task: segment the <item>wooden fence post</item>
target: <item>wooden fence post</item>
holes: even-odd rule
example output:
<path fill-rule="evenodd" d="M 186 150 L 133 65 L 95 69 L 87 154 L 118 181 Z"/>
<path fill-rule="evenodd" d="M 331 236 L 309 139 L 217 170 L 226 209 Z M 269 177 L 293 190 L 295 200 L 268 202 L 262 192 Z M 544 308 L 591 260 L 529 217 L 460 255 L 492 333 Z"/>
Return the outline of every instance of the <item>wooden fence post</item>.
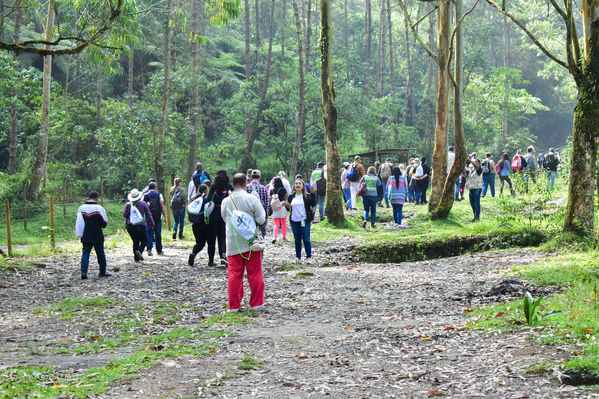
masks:
<path fill-rule="evenodd" d="M 23 186 L 23 218 L 24 230 L 27 231 L 27 186 L 25 183 Z"/>
<path fill-rule="evenodd" d="M 10 211 L 9 200 L 5 198 L 5 212 L 6 220 L 7 242 L 7 246 L 8 256 L 12 258 L 12 248 L 10 218 Z"/>
<path fill-rule="evenodd" d="M 104 180 L 102 175 L 100 178 L 100 197 L 101 201 L 100 205 L 103 206 L 104 204 L 104 197 L 103 188 Z"/>
<path fill-rule="evenodd" d="M 170 193 L 168 189 L 169 188 L 165 188 L 165 193 L 166 203 L 165 207 L 167 219 L 167 226 L 169 231 L 170 231 L 172 227 L 171 220 L 170 198 Z"/>
<path fill-rule="evenodd" d="M 66 177 L 63 181 L 63 218 L 66 218 L 66 212 L 67 194 L 67 184 Z"/>
<path fill-rule="evenodd" d="M 51 247 L 54 251 L 55 247 L 55 233 L 54 226 L 55 228 L 54 211 L 54 197 L 50 196 L 49 202 L 50 210 L 50 231 Z"/>

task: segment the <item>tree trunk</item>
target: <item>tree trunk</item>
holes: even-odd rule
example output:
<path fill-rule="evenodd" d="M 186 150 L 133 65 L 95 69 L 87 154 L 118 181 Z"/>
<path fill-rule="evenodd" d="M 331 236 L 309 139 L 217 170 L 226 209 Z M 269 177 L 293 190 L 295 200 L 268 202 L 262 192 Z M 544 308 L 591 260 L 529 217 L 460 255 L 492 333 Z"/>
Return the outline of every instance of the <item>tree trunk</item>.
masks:
<path fill-rule="evenodd" d="M 381 0 L 380 3 L 379 30 L 379 63 L 378 67 L 379 87 L 379 97 L 383 98 L 384 94 L 385 67 L 385 62 L 386 56 L 385 52 L 386 38 L 385 13 L 385 8 L 386 0 Z"/>
<path fill-rule="evenodd" d="M 163 192 L 165 187 L 164 154 L 166 136 L 169 124 L 170 80 L 170 60 L 171 56 L 170 49 L 171 40 L 170 33 L 170 21 L 172 9 L 172 0 L 167 0 L 166 14 L 164 23 L 163 52 L 163 71 L 164 69 L 162 108 L 162 126 L 156 147 L 155 156 L 155 176 L 157 187 L 159 192 Z"/>
<path fill-rule="evenodd" d="M 79 52 L 76 57 L 76 79 L 75 98 L 79 100 L 81 99 L 82 95 L 82 89 L 81 68 L 81 55 Z"/>
<path fill-rule="evenodd" d="M 18 134 L 17 130 L 18 116 L 18 110 L 16 104 L 12 104 L 10 112 L 10 128 L 9 151 L 9 161 L 8 174 L 15 174 L 17 170 L 17 138 Z M 16 43 L 19 41 L 22 13 L 22 7 L 18 5 L 15 11 L 15 16 L 13 36 L 13 42 Z M 13 87 L 11 90 L 11 95 L 14 99 L 18 94 Z M 17 54 L 13 52 L 13 60 L 17 61 Z"/>
<path fill-rule="evenodd" d="M 508 132 L 509 112 L 508 103 L 509 99 L 510 83 L 507 74 L 506 75 L 504 85 L 503 113 L 502 124 L 502 133 L 504 141 L 508 139 Z M 503 15 L 503 28 L 504 50 L 504 67 L 509 69 L 510 61 L 509 32 L 508 27 L 507 16 Z M 507 12 L 507 4 L 508 0 L 503 0 L 503 10 Z"/>
<path fill-rule="evenodd" d="M 43 65 L 42 102 L 40 133 L 36 161 L 32 170 L 28 196 L 31 201 L 37 201 L 39 194 L 40 183 L 45 174 L 47 161 L 48 149 L 49 119 L 50 95 L 52 64 L 52 56 L 48 55 L 43 57 L 44 60 Z M 54 22 L 53 0 L 49 0 L 45 36 L 45 41 L 51 41 Z"/>
<path fill-rule="evenodd" d="M 365 51 L 365 55 L 364 57 L 365 63 L 364 84 L 364 88 L 366 92 L 369 92 L 369 87 L 370 81 L 369 77 L 371 73 L 371 54 L 372 36 L 371 13 L 371 0 L 366 0 L 365 5 L 365 30 L 366 36 Z"/>
<path fill-rule="evenodd" d="M 198 84 L 194 84 L 192 88 L 191 110 L 190 114 L 191 130 L 187 168 L 187 176 L 191 176 L 195 169 L 197 153 L 198 141 L 200 133 L 199 129 L 201 112 L 200 108 L 199 89 Z M 199 40 L 196 35 L 200 36 L 200 9 L 202 5 L 202 0 L 193 0 L 192 5 L 192 31 L 194 36 L 191 43 L 192 57 L 192 66 L 195 76 L 200 76 L 200 67 Z M 247 52 L 246 56 L 249 56 L 249 40 L 247 43 Z"/>
<path fill-rule="evenodd" d="M 306 24 L 305 45 L 305 72 L 309 72 L 310 68 L 311 36 L 312 29 L 311 28 L 311 18 L 312 0 L 307 0 L 307 20 Z"/>
<path fill-rule="evenodd" d="M 394 60 L 393 45 L 392 26 L 391 9 L 390 0 L 387 0 L 387 17 L 388 35 L 389 57 L 389 73 L 390 89 L 390 93 L 395 93 L 395 81 Z"/>
<path fill-rule="evenodd" d="M 412 94 L 411 96 L 413 82 L 412 59 L 410 50 L 409 33 L 409 27 L 408 22 L 407 15 L 404 15 L 405 33 L 406 66 L 407 70 L 407 78 L 405 96 L 405 105 L 406 109 L 403 115 L 402 122 L 403 125 L 412 125 L 414 115 L 411 115 L 410 108 L 410 103 L 412 98 Z"/>
<path fill-rule="evenodd" d="M 450 5 L 449 0 L 441 0 L 439 6 L 439 30 L 438 53 L 438 80 L 439 84 L 437 97 L 435 137 L 435 142 L 432 160 L 432 168 L 431 191 L 429 202 L 429 211 L 436 217 L 436 210 L 440 202 L 442 192 L 445 181 L 447 160 L 448 126 L 449 104 L 449 84 L 448 67 L 449 45 L 449 13 Z"/>
<path fill-rule="evenodd" d="M 302 143 L 303 137 L 305 130 L 305 82 L 303 58 L 303 51 L 301 33 L 302 32 L 298 8 L 295 0 L 293 0 L 293 9 L 295 20 L 298 44 L 299 64 L 298 62 L 299 82 L 299 97 L 295 141 L 290 173 L 290 178 L 293 178 L 297 173 L 299 158 L 299 153 Z"/>
<path fill-rule="evenodd" d="M 250 38 L 251 34 L 250 29 L 250 13 L 249 0 L 244 0 L 245 18 L 245 62 L 245 75 L 246 83 L 248 85 L 251 74 L 251 64 L 250 43 Z"/>
<path fill-rule="evenodd" d="M 344 0 L 344 45 L 347 50 L 348 47 L 348 0 Z"/>
<path fill-rule="evenodd" d="M 286 12 L 286 7 L 287 5 L 286 0 L 283 0 L 282 4 L 281 17 L 280 31 L 281 39 L 281 60 L 284 61 L 285 59 L 285 30 L 287 25 L 286 16 L 287 10 Z"/>
<path fill-rule="evenodd" d="M 442 218 L 446 218 L 449 214 L 454 202 L 455 196 L 455 183 L 465 167 L 467 156 L 465 139 L 463 131 L 463 114 L 462 116 L 463 103 L 463 33 L 461 25 L 456 28 L 455 65 L 454 79 L 456 83 L 454 94 L 454 139 L 455 159 L 448 176 L 444 167 L 443 171 L 446 176 L 440 201 L 438 207 L 432 213 L 431 217 Z M 458 22 L 462 17 L 463 0 L 455 0 L 456 18 Z"/>
<path fill-rule="evenodd" d="M 173 32 L 172 37 L 172 66 L 171 64 L 172 70 L 176 70 L 177 58 L 177 37 L 178 29 L 173 29 L 172 32 Z"/>
<path fill-rule="evenodd" d="M 134 58 L 133 52 L 128 58 L 128 92 L 127 90 L 128 96 L 128 106 L 132 108 L 133 102 L 133 93 L 134 71 Z"/>
<path fill-rule="evenodd" d="M 255 0 L 255 21 L 256 25 L 255 29 L 256 41 L 256 52 L 258 52 L 258 48 L 259 48 L 261 44 L 260 29 L 260 5 L 259 0 Z"/>
<path fill-rule="evenodd" d="M 337 114 L 331 69 L 331 31 L 330 0 L 319 0 L 320 12 L 320 20 L 321 32 L 320 45 L 321 67 L 321 81 L 323 116 L 323 120 L 325 132 L 326 162 L 328 170 L 328 174 L 326 186 L 326 198 L 327 216 L 328 220 L 332 225 L 339 226 L 343 224 L 344 220 L 340 173 L 340 158 L 338 145 L 339 137 L 337 130 Z"/>
<path fill-rule="evenodd" d="M 273 40 L 274 20 L 275 0 L 272 0 L 271 7 L 269 33 L 269 38 L 266 70 L 257 113 L 253 123 L 250 135 L 248 138 L 244 155 L 240 166 L 240 170 L 247 170 L 250 166 L 253 146 L 258 134 L 259 128 L 259 124 L 261 119 L 265 104 L 266 97 L 269 85 L 272 61 L 272 46 Z"/>
<path fill-rule="evenodd" d="M 103 81 L 103 64 L 99 61 L 97 69 L 97 86 L 96 107 L 95 130 L 99 129 L 101 125 L 101 111 L 102 103 Z"/>
<path fill-rule="evenodd" d="M 595 235 L 594 220 L 594 188 L 599 137 L 599 91 L 596 86 L 599 79 L 599 0 L 583 0 L 582 5 L 584 36 L 584 55 L 581 66 L 580 75 L 576 81 L 579 93 L 574 115 L 574 123 L 567 206 L 564 227 L 565 231 L 591 237 Z"/>

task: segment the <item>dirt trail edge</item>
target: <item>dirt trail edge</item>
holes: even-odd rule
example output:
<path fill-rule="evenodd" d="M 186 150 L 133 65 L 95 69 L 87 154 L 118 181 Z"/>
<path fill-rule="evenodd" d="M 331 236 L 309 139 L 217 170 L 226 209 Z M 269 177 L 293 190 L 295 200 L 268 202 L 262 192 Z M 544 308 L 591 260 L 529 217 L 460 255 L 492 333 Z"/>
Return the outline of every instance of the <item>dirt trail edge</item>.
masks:
<path fill-rule="evenodd" d="M 231 336 L 211 339 L 218 347 L 210 356 L 168 357 L 153 367 L 140 371 L 137 378 L 113 387 L 99 398 L 221 397 L 226 398 L 253 396 L 267 398 L 306 397 L 371 398 L 467 397 L 520 398 L 591 397 L 592 393 L 581 388 L 560 385 L 554 376 L 525 374 L 524 369 L 543 360 L 558 362 L 569 355 L 569 348 L 539 346 L 531 339 L 533 332 L 527 329 L 507 334 L 481 334 L 463 328 L 467 321 L 465 309 L 502 298 L 487 298 L 472 294 L 492 286 L 513 265 L 540 261 L 547 255 L 528 250 L 492 252 L 426 261 L 396 264 L 356 264 L 342 252 L 325 254 L 324 247 L 316 245 L 316 263 L 304 269 L 289 269 L 294 249 L 290 244 L 268 245 L 264 258 L 264 275 L 266 286 L 266 309 L 251 316 L 251 324 L 233 326 Z M 38 259 L 39 266 L 32 274 L 7 274 L 0 283 L 0 368 L 22 365 L 56 365 L 58 369 L 80 373 L 94 366 L 106 365 L 111 359 L 127 356 L 128 347 L 97 354 L 61 355 L 42 350 L 52 343 L 78 339 L 88 335 L 87 326 L 33 312 L 33 308 L 50 305 L 73 296 L 107 297 L 129 305 L 171 301 L 181 308 L 181 317 L 168 327 L 199 325 L 205 318 L 224 313 L 226 302 L 226 269 L 206 267 L 205 251 L 199 255 L 193 268 L 186 264 L 191 240 L 165 247 L 166 256 L 148 258 L 141 264 L 133 263 L 128 246 L 107 251 L 109 270 L 118 269 L 109 279 L 93 277 L 98 268 L 92 255 L 89 280 L 79 280 L 78 256 Z M 247 372 L 237 366 L 247 355 L 261 365 Z M 246 286 L 245 308 L 250 293 Z M 95 326 L 95 330 L 102 334 L 102 326 Z"/>

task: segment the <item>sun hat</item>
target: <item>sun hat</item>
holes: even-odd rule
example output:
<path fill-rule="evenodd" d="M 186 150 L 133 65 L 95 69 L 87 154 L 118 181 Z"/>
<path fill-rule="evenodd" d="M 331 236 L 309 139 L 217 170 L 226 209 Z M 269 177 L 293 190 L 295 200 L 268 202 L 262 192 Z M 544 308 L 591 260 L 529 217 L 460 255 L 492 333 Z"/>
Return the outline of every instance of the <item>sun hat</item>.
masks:
<path fill-rule="evenodd" d="M 346 161 L 346 162 L 343 163 L 344 168 L 345 167 L 350 166 L 350 163 Z"/>
<path fill-rule="evenodd" d="M 143 192 L 136 190 L 138 189 L 135 189 L 131 190 L 128 196 L 128 200 L 132 202 L 134 202 L 138 201 L 142 198 L 143 194 Z"/>

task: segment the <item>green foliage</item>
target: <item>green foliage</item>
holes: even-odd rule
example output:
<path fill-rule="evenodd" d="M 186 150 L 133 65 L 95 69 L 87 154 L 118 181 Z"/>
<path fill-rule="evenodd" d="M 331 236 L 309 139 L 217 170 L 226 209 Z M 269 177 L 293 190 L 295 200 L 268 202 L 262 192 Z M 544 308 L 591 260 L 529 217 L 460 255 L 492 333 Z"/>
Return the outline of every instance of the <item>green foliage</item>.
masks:
<path fill-rule="evenodd" d="M 250 355 L 246 355 L 242 360 L 242 361 L 238 363 L 238 368 L 242 370 L 251 370 L 256 369 L 260 367 L 262 362 L 254 360 L 252 356 Z"/>
<path fill-rule="evenodd" d="M 536 326 L 538 323 L 538 317 L 536 313 L 538 307 L 544 296 L 541 296 L 535 300 L 533 298 L 529 292 L 525 292 L 527 293 L 523 299 L 523 310 L 527 325 L 530 326 Z"/>

